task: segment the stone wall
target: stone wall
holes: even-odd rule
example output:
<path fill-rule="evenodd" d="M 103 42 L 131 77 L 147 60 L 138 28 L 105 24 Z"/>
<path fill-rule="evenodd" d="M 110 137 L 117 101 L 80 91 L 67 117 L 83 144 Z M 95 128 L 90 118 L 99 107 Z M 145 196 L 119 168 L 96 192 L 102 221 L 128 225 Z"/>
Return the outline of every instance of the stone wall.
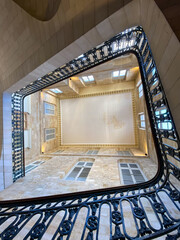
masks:
<path fill-rule="evenodd" d="M 138 128 L 139 146 L 140 150 L 145 154 L 145 153 L 148 154 L 151 159 L 155 162 L 157 162 L 157 157 L 153 139 L 152 133 L 151 129 L 148 115 L 147 111 L 146 104 L 144 96 L 144 92 L 142 97 L 139 97 L 138 87 L 141 82 L 141 79 L 140 74 L 139 74 L 135 82 L 136 87 L 135 90 L 135 98 L 137 117 Z M 145 129 L 140 128 L 139 114 L 140 113 L 144 113 L 145 117 L 145 121 L 146 125 Z"/>
<path fill-rule="evenodd" d="M 55 95 L 47 93 L 48 92 L 41 92 L 41 106 L 40 110 L 41 120 L 40 118 L 41 126 L 41 152 L 45 153 L 54 149 L 58 147 L 59 146 L 58 137 L 59 130 L 60 126 L 58 124 L 58 104 L 59 100 Z M 56 137 L 57 138 L 46 141 L 45 140 L 45 129 L 48 128 L 55 128 L 56 132 Z M 46 115 L 44 111 L 44 103 L 46 102 L 52 104 L 55 106 L 55 114 L 53 115 Z"/>
<path fill-rule="evenodd" d="M 59 134 L 60 129 L 59 131 L 60 126 L 58 124 L 58 108 L 59 100 L 55 95 L 44 92 L 38 92 L 36 93 L 31 95 L 31 114 L 27 114 L 27 128 L 32 130 L 31 131 L 31 148 L 26 148 L 25 151 L 25 164 L 27 165 L 34 161 L 40 157 L 40 154 L 45 153 L 52 150 L 57 148 L 59 145 L 59 140 L 58 142 Z M 55 128 L 56 130 L 56 138 L 51 140 L 45 141 L 45 129 L 48 128 Z M 46 115 L 44 111 L 44 103 L 46 102 L 52 104 L 55 106 L 55 115 Z"/>
<path fill-rule="evenodd" d="M 164 16 L 153 0 L 114 1 L 110 2 L 105 0 L 98 1 L 92 0 L 91 2 L 82 0 L 76 1 L 71 1 L 63 0 L 61 5 L 57 13 L 53 19 L 47 22 L 40 22 L 29 15 L 18 6 L 12 0 L 2 0 L 0 4 L 1 18 L 1 47 L 0 51 L 1 59 L 1 77 L 0 81 L 1 85 L 1 94 L 6 89 L 13 92 L 25 86 L 33 81 L 85 52 L 127 28 L 137 25 L 141 25 L 144 29 L 148 38 L 167 97 L 176 126 L 178 132 L 180 133 L 180 100 L 179 96 L 180 82 L 180 70 L 179 66 L 180 58 L 180 45 L 179 41 L 173 32 Z M 0 136 L 3 140 L 3 129 L 0 127 Z M 0 119 L 0 125 L 3 125 L 2 119 Z M 0 114 L 2 116 L 2 108 Z M 11 145 L 7 145 L 6 148 Z"/>
<path fill-rule="evenodd" d="M 40 131 L 40 92 L 38 92 L 31 95 L 31 113 L 29 114 L 27 114 L 27 129 L 31 129 L 31 148 L 25 148 L 25 164 L 27 165 L 32 162 L 37 158 L 38 158 L 40 154 L 41 145 L 40 138 L 41 140 Z"/>
<path fill-rule="evenodd" d="M 40 165 L 36 168 L 27 174 L 25 178 L 22 178 L 18 180 L 11 186 L 0 193 L 0 200 L 7 199 L 18 199 L 51 195 L 65 193 L 70 193 L 80 191 L 90 190 L 95 189 L 115 187 L 122 185 L 120 178 L 119 163 L 138 163 L 145 176 L 149 180 L 155 176 L 157 169 L 157 165 L 152 161 L 148 158 L 140 157 L 122 157 L 80 156 L 54 156 L 52 154 L 48 161 L 44 159 L 44 163 Z M 86 181 L 72 181 L 64 179 L 72 168 L 78 161 L 93 162 L 93 165 L 86 180 Z"/>

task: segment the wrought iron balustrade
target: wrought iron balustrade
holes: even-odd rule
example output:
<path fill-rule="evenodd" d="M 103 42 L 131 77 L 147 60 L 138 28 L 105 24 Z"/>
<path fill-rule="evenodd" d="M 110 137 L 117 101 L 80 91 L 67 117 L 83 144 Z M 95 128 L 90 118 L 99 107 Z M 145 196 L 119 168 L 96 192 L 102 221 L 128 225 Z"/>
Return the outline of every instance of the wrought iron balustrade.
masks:
<path fill-rule="evenodd" d="M 26 96 L 65 79 L 95 66 L 127 53 L 132 53 L 136 55 L 139 64 L 150 123 L 155 144 L 158 160 L 158 172 L 154 178 L 147 182 L 135 185 L 109 188 L 70 194 L 58 195 L 33 199 L 9 201 L 0 203 L 1 208 L 0 213 L 0 235 L 1 239 L 24 239 L 102 239 L 103 227 L 106 227 L 108 239 L 118 240 L 119 239 L 151 239 L 166 235 L 166 239 L 176 239 L 180 238 L 180 193 L 177 188 L 180 178 L 180 169 L 178 168 L 180 159 L 180 142 L 160 79 L 146 35 L 141 27 L 134 27 L 119 34 L 95 48 L 85 53 L 81 56 L 30 84 L 12 95 L 13 135 L 13 163 L 14 181 L 24 175 L 23 150 L 23 98 Z M 131 219 L 131 231 L 128 230 L 128 220 Z M 102 211 L 106 211 L 107 215 L 105 218 Z M 165 109 L 165 113 L 161 114 L 161 109 Z M 165 129 L 163 124 L 166 124 Z"/>

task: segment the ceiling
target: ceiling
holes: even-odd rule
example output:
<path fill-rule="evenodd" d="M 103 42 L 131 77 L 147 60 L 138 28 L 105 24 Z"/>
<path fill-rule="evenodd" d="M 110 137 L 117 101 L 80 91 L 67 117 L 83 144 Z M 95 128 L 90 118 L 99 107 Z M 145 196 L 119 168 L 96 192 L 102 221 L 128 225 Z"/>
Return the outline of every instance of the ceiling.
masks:
<path fill-rule="evenodd" d="M 82 89 L 87 88 L 91 88 L 98 86 L 106 86 L 118 83 L 122 83 L 132 81 L 136 79 L 138 75 L 139 71 L 138 63 L 136 57 L 132 54 L 128 54 L 115 59 L 111 60 L 107 62 L 90 69 L 84 72 L 74 76 L 61 82 L 57 83 L 53 85 L 47 89 L 44 89 L 45 91 L 56 88 L 62 91 L 63 93 L 56 94 L 61 98 L 62 97 L 66 97 L 74 95 L 78 95 Z M 119 71 L 122 70 L 126 70 L 125 76 L 113 77 L 113 72 L 115 71 Z M 93 76 L 95 81 L 91 82 L 84 82 L 82 77 L 84 77 L 85 76 Z"/>
<path fill-rule="evenodd" d="M 176 35 L 179 40 L 180 40 L 180 0 L 155 0 L 156 3 L 166 18 L 170 25 L 173 31 Z"/>

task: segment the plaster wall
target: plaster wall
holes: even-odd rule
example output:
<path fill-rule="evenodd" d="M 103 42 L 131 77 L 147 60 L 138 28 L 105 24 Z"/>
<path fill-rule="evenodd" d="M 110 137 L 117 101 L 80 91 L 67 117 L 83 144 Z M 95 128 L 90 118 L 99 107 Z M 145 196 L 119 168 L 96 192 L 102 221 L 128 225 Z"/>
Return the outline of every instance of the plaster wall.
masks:
<path fill-rule="evenodd" d="M 61 100 L 61 136 L 62 140 L 61 141 L 62 145 L 80 145 L 95 144 L 114 145 L 135 145 L 135 134 L 133 100 L 132 91 L 127 92 L 123 92 L 107 95 L 93 96 L 80 98 L 76 98 Z"/>

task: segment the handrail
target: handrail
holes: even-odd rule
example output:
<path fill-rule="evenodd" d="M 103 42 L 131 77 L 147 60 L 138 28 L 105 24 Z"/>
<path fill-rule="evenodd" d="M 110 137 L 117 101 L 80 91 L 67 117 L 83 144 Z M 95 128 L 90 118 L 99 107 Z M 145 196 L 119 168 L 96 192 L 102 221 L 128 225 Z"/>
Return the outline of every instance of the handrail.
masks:
<path fill-rule="evenodd" d="M 127 53 L 132 53 L 136 55 L 139 64 L 146 103 L 153 137 L 155 144 L 158 160 L 158 172 L 154 178 L 147 182 L 140 184 L 74 193 L 22 200 L 0 202 L 1 209 L 0 214 L 0 227 L 5 226 L 2 230 L 0 235 L 1 239 L 12 239 L 22 233 L 24 227 L 26 231 L 22 239 L 44 239 L 50 227 L 56 226 L 50 239 L 70 239 L 75 231 L 78 229 L 76 224 L 82 216 L 82 212 L 85 211 L 83 222 L 79 239 L 99 239 L 103 217 L 102 212 L 105 207 L 108 212 L 106 227 L 109 231 L 109 239 L 152 239 L 169 233 L 175 230 L 172 235 L 167 235 L 166 239 L 177 239 L 180 235 L 180 219 L 178 214 L 180 210 L 180 193 L 174 183 L 175 180 L 180 181 L 180 171 L 178 164 L 180 160 L 180 142 L 163 88 L 148 41 L 142 27 L 135 27 L 128 29 L 79 57 L 14 93 L 12 97 L 13 135 L 13 161 L 14 181 L 24 175 L 23 152 L 23 101 L 24 97 L 60 81 L 100 64 Z M 131 217 L 132 225 L 130 234 L 128 231 L 127 219 Z M 161 124 L 171 122 L 171 128 L 167 129 L 163 129 Z M 169 139 L 173 142 L 172 146 L 165 144 L 164 139 Z M 156 220 L 157 226 L 153 226 L 151 222 L 152 215 Z M 156 114 L 162 108 L 166 109 L 166 114 Z M 161 97 L 156 101 L 154 97 L 161 92 Z M 58 223 L 53 219 L 60 218 Z M 31 227 L 27 230 L 28 223 Z M 126 215 L 129 208 L 129 216 Z M 151 209 L 151 216 L 148 209 Z"/>

